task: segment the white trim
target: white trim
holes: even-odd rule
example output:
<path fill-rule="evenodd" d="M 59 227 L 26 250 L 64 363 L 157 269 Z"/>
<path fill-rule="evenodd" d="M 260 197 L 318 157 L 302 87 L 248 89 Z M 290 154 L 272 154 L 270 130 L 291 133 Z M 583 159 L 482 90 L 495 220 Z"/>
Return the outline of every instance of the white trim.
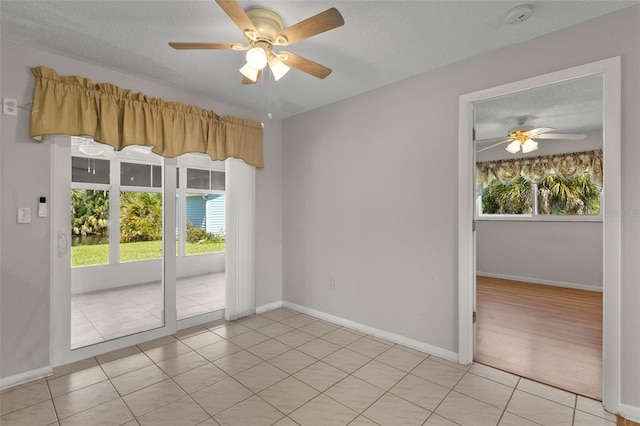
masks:
<path fill-rule="evenodd" d="M 224 309 L 217 310 L 194 316 L 181 319 L 178 319 L 177 324 L 177 329 L 178 331 L 204 324 L 219 320 L 224 319 Z"/>
<path fill-rule="evenodd" d="M 618 56 L 463 95 L 459 96 L 459 114 L 458 253 L 458 358 L 460 363 L 467 364 L 473 361 L 473 326 L 471 318 L 473 308 L 475 275 L 475 247 L 471 225 L 474 215 L 474 151 L 472 143 L 473 113 L 473 103 L 546 85 L 599 74 L 603 76 L 604 94 L 603 141 L 604 163 L 603 242 L 603 402 L 608 411 L 616 414 L 620 410 L 621 354 L 621 308 L 621 217 L 615 213 L 622 211 L 621 206 L 621 58 Z"/>
<path fill-rule="evenodd" d="M 173 298 L 173 312 L 165 307 L 165 318 L 173 318 L 173 322 L 165 320 L 164 325 L 150 330 L 71 350 L 71 268 L 69 232 L 69 214 L 71 179 L 71 135 L 55 135 L 47 139 L 51 146 L 51 203 L 50 218 L 51 230 L 50 277 L 51 283 L 50 300 L 51 304 L 50 317 L 50 364 L 55 367 L 165 336 L 174 333 L 176 328 L 175 313 L 175 294 Z M 165 250 L 172 250 L 173 245 L 168 241 Z M 174 241 L 175 225 L 169 232 Z M 119 218 L 119 210 L 114 216 Z M 109 216 L 114 217 L 112 210 Z M 110 204 L 110 210 L 115 205 Z"/>
<path fill-rule="evenodd" d="M 471 95 L 464 95 L 459 97 L 459 149 L 458 172 L 459 177 L 458 186 L 458 363 L 468 365 L 473 362 L 474 348 L 473 343 L 474 333 L 472 313 L 475 309 L 475 229 L 475 182 L 474 171 L 475 155 L 473 141 L 474 116 Z"/>
<path fill-rule="evenodd" d="M 621 117 L 622 113 L 621 88 L 621 58 L 618 56 L 601 62 L 599 67 L 604 75 L 604 132 L 603 136 L 604 174 L 603 178 L 604 184 L 603 259 L 603 404 L 608 411 L 615 413 L 619 411 L 621 399 L 621 252 L 622 237 L 621 216 L 612 213 L 622 211 L 621 146 Z"/>
<path fill-rule="evenodd" d="M 175 194 L 176 182 L 176 172 L 175 172 L 177 161 L 175 158 L 162 158 L 161 164 L 162 204 L 162 243 L 163 251 L 161 260 L 162 276 L 162 282 L 164 309 L 163 325 L 170 335 L 177 331 L 177 282 L 176 275 L 177 263 L 175 234 L 176 236 L 176 198 Z"/>
<path fill-rule="evenodd" d="M 434 346 L 394 333 L 382 330 L 359 323 L 319 311 L 289 302 L 283 301 L 283 307 L 346 327 L 358 331 L 396 343 L 423 352 L 454 362 L 457 362 L 458 357 L 456 353 L 439 347 Z"/>
<path fill-rule="evenodd" d="M 630 420 L 634 422 L 640 422 L 640 407 L 621 403 L 620 406 L 619 415 L 624 418 Z"/>
<path fill-rule="evenodd" d="M 47 366 L 39 368 L 14 375 L 6 377 L 0 378 L 0 390 L 2 390 L 38 379 L 46 377 L 53 374 L 53 370 L 51 366 Z"/>
<path fill-rule="evenodd" d="M 279 308 L 283 306 L 283 301 L 279 300 L 281 301 L 278 301 L 263 305 L 256 307 L 255 312 L 256 310 L 256 314 L 260 314 L 269 311 Z"/>
<path fill-rule="evenodd" d="M 482 214 L 476 217 L 476 221 L 508 221 L 531 222 L 565 222 L 573 223 L 575 222 L 582 223 L 586 222 L 591 223 L 602 223 L 603 219 L 601 215 L 569 215 L 565 216 L 561 215 L 512 215 Z"/>
<path fill-rule="evenodd" d="M 477 271 L 475 275 L 491 278 L 505 279 L 507 280 L 518 281 L 536 284 L 577 289 L 598 292 L 602 292 L 602 287 L 597 286 L 566 282 L 560 281 L 548 280 L 530 277 L 525 277 L 510 275 Z"/>

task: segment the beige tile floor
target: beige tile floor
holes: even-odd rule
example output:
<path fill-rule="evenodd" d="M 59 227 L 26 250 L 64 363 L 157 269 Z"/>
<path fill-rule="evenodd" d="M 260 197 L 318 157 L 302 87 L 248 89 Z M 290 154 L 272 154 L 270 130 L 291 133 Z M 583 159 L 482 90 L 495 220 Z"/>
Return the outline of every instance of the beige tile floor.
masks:
<path fill-rule="evenodd" d="M 149 283 L 73 295 L 71 303 L 72 314 L 71 333 L 71 348 L 73 349 L 128 335 L 162 326 L 163 295 L 160 281 Z M 178 279 L 176 285 L 176 304 L 178 320 L 225 308 L 225 272 L 217 273 L 200 275 Z"/>
<path fill-rule="evenodd" d="M 281 308 L 235 322 L 220 321 L 192 328 L 167 337 L 57 368 L 53 376 L 2 391 L 0 395 L 0 422 L 3 426 L 18 425 L 237 425 L 244 426 L 277 425 L 353 425 L 357 426 L 378 425 L 482 426 L 487 425 L 614 426 L 615 417 L 604 411 L 598 402 L 478 364 L 463 366 L 387 341 L 286 309 Z"/>

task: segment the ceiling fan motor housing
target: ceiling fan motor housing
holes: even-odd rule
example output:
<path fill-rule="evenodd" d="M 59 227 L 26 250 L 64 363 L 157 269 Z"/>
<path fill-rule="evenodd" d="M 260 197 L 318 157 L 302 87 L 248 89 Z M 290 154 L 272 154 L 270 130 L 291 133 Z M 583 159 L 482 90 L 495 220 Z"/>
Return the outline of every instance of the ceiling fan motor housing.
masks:
<path fill-rule="evenodd" d="M 256 42 L 261 41 L 269 43 L 271 45 L 276 44 L 279 33 L 284 29 L 284 24 L 280 15 L 273 11 L 266 9 L 256 8 L 246 10 L 248 16 L 254 25 L 258 32 L 253 40 L 248 37 L 250 42 Z"/>

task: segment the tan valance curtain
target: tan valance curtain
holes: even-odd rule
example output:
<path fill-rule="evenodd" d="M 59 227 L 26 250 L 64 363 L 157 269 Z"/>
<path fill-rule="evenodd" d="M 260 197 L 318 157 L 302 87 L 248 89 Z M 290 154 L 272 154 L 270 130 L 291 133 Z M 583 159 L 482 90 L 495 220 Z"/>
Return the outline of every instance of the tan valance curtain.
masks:
<path fill-rule="evenodd" d="M 592 182 L 601 187 L 602 183 L 603 164 L 602 149 L 589 151 L 524 158 L 480 162 L 476 163 L 476 169 L 477 185 L 484 188 L 491 180 L 496 179 L 501 183 L 506 185 L 511 183 L 520 176 L 533 183 L 541 183 L 547 176 L 554 175 L 564 179 L 571 179 L 588 172 Z"/>
<path fill-rule="evenodd" d="M 33 103 L 30 133 L 32 138 L 40 141 L 42 136 L 60 134 L 92 137 L 95 141 L 109 145 L 118 151 L 129 145 L 153 146 L 153 152 L 164 157 L 172 157 L 191 152 L 207 153 L 213 160 L 223 160 L 229 157 L 241 159 L 247 163 L 258 168 L 264 167 L 263 152 L 263 131 L 261 123 L 232 116 L 220 116 L 210 110 L 200 110 L 196 107 L 149 97 L 108 83 L 96 83 L 86 78 L 75 76 L 60 76 L 52 69 L 43 66 L 32 69 L 36 83 Z"/>

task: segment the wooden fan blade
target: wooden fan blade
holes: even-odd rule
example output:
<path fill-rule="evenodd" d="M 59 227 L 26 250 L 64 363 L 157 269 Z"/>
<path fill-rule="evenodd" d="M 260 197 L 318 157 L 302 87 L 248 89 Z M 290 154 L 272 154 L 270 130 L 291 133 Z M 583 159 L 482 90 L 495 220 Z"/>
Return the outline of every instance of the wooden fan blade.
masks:
<path fill-rule="evenodd" d="M 331 69 L 317 63 L 301 56 L 292 53 L 290 52 L 283 51 L 276 53 L 282 62 L 284 62 L 287 66 L 295 68 L 321 79 L 326 78 L 332 71 Z"/>
<path fill-rule="evenodd" d="M 244 50 L 245 46 L 234 43 L 211 43 L 189 42 L 169 42 L 169 44 L 172 48 L 180 50 L 203 49 L 214 49 L 237 50 Z"/>
<path fill-rule="evenodd" d="M 338 9 L 331 8 L 327 10 L 289 27 L 284 29 L 276 38 L 276 44 L 285 45 L 289 45 L 313 36 L 333 29 L 344 25 L 344 20 Z M 282 36 L 286 39 L 285 41 Z"/>
<path fill-rule="evenodd" d="M 257 34 L 258 32 L 250 18 L 236 0 L 216 0 L 216 2 L 231 19 L 240 29 L 242 31 L 250 30 Z"/>
<path fill-rule="evenodd" d="M 258 73 L 256 80 L 257 81 L 252 81 L 252 80 L 246 77 L 243 77 L 242 84 L 248 85 L 257 83 L 258 80 L 260 80 L 262 74 L 262 70 L 259 70 Z"/>
<path fill-rule="evenodd" d="M 569 134 L 549 133 L 545 133 L 536 136 L 535 139 L 557 139 L 576 140 L 586 139 L 586 134 Z"/>
<path fill-rule="evenodd" d="M 490 149 L 508 142 L 510 142 L 513 140 L 511 139 L 503 139 L 499 142 L 486 147 L 476 150 L 476 153 L 480 153 L 482 152 Z"/>

